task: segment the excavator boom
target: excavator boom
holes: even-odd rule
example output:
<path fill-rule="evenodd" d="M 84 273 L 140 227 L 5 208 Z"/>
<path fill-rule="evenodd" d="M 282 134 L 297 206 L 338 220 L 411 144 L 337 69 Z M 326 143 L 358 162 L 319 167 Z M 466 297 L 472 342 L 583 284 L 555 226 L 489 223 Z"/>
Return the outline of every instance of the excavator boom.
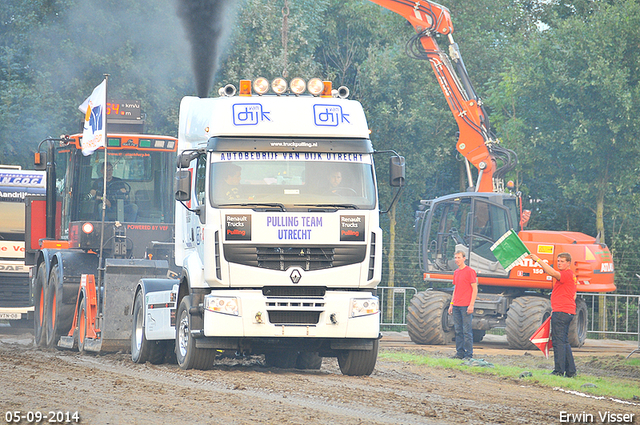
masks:
<path fill-rule="evenodd" d="M 454 30 L 449 10 L 444 6 L 428 1 L 384 0 L 369 0 L 404 17 L 414 27 L 416 34 L 409 42 L 407 51 L 418 59 L 428 59 L 459 129 L 459 137 L 456 148 L 466 159 L 478 169 L 478 180 L 476 184 L 476 192 L 494 192 L 501 186 L 494 184 L 494 178 L 503 176 L 496 174 L 497 165 L 496 156 L 492 151 L 493 145 L 497 143 L 491 136 L 488 118 L 482 107 L 482 103 L 476 94 L 471 84 L 457 45 L 453 40 L 452 34 Z M 436 40 L 436 34 L 447 35 L 450 43 L 450 52 L 448 56 L 440 48 Z M 452 59 L 456 67 L 451 64 Z"/>

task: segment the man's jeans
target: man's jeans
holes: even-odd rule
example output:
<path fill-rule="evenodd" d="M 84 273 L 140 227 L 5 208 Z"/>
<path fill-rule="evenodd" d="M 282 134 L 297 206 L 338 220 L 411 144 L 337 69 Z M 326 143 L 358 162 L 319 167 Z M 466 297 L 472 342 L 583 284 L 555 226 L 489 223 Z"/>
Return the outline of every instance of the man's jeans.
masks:
<path fill-rule="evenodd" d="M 571 347 L 568 338 L 569 327 L 574 315 L 563 312 L 552 312 L 551 323 L 552 341 L 554 353 L 554 361 L 555 365 L 554 372 L 571 376 L 575 375 L 576 369 Z"/>
<path fill-rule="evenodd" d="M 473 355 L 473 341 L 472 322 L 473 314 L 468 314 L 467 312 L 468 306 L 456 306 L 454 305 L 452 310 L 455 332 L 456 349 L 458 357 L 467 358 L 471 358 Z"/>

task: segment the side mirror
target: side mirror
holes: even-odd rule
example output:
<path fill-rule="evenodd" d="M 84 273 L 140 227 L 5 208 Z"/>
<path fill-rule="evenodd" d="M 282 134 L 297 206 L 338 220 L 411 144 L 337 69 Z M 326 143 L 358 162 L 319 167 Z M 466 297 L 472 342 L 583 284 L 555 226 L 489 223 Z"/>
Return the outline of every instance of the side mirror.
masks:
<path fill-rule="evenodd" d="M 405 180 L 405 158 L 402 156 L 394 156 L 390 158 L 389 167 L 390 185 L 393 187 L 400 187 L 404 186 Z"/>
<path fill-rule="evenodd" d="M 180 170 L 176 171 L 174 183 L 174 195 L 176 200 L 181 202 L 185 202 L 190 200 L 191 194 L 191 172 L 188 170 L 178 169 Z"/>
<path fill-rule="evenodd" d="M 198 152 L 196 151 L 184 151 L 178 156 L 177 161 L 177 167 L 181 169 L 188 168 L 189 168 L 192 161 L 194 159 L 198 156 Z"/>

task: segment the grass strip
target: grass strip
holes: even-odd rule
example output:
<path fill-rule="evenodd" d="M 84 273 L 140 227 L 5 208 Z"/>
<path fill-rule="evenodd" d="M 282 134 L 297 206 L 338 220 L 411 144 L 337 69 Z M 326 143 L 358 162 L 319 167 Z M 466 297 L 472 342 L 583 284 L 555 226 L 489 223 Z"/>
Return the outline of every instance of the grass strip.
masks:
<path fill-rule="evenodd" d="M 510 378 L 519 383 L 530 383 L 543 386 L 581 392 L 589 395 L 607 397 L 640 403 L 640 388 L 637 381 L 622 378 L 610 377 L 600 377 L 578 373 L 577 377 L 571 378 L 549 375 L 549 370 L 526 369 L 522 367 L 501 365 L 494 363 L 494 367 L 474 367 L 462 365 L 462 360 L 390 351 L 380 351 L 379 358 L 384 360 L 409 363 L 436 368 L 455 370 L 467 373 Z M 629 359 L 630 364 L 635 364 L 637 360 Z"/>

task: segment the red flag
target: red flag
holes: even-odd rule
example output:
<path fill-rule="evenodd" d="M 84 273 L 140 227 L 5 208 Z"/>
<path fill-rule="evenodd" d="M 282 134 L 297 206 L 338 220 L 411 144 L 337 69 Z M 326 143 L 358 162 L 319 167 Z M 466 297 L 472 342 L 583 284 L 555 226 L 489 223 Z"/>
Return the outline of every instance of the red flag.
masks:
<path fill-rule="evenodd" d="M 549 317 L 531 337 L 530 341 L 540 349 L 544 354 L 547 359 L 549 358 L 549 351 L 552 347 L 552 342 L 550 338 L 550 323 L 551 317 Z"/>

